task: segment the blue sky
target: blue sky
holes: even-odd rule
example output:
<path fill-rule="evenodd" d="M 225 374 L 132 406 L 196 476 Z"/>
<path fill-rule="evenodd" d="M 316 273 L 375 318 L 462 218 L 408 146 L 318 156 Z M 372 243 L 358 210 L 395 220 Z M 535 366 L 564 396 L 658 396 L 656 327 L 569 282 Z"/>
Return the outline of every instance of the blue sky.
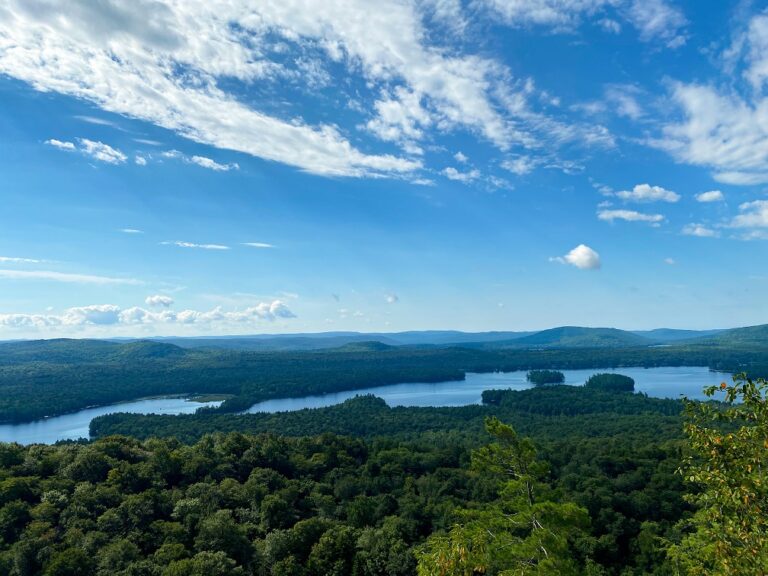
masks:
<path fill-rule="evenodd" d="M 414 329 L 527 330 L 569 324 L 635 329 L 728 327 L 768 322 L 766 255 L 768 235 L 768 15 L 759 3 L 650 0 L 334 0 L 229 1 L 1 0 L 0 19 L 0 338 L 231 334 L 341 330 L 390 331 Z"/>

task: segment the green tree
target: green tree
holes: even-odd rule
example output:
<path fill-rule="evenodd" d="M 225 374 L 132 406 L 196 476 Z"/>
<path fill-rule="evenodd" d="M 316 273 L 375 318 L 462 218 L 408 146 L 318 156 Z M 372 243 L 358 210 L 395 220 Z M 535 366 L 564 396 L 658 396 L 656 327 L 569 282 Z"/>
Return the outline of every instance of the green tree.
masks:
<path fill-rule="evenodd" d="M 768 461 L 768 383 L 763 379 L 752 380 L 741 374 L 734 377 L 733 385 L 723 384 L 705 389 L 705 393 L 711 397 L 717 392 L 724 392 L 724 405 L 686 401 L 686 419 L 684 427 L 691 453 L 684 460 L 680 471 L 694 490 L 687 498 L 699 508 L 692 518 L 681 522 L 680 527 L 685 533 L 680 542 L 670 547 L 669 555 L 678 574 L 717 576 L 751 576 L 768 574 L 768 473 L 765 466 Z"/>
<path fill-rule="evenodd" d="M 570 549 L 569 540 L 580 533 L 588 519 L 586 511 L 572 503 L 558 503 L 557 497 L 543 480 L 547 470 L 546 465 L 536 460 L 535 448 L 529 439 L 519 437 L 513 428 L 493 417 L 486 420 L 486 430 L 496 441 L 472 453 L 472 467 L 478 474 L 495 476 L 499 479 L 499 500 L 481 509 L 458 511 L 463 522 L 454 526 L 447 534 L 432 535 L 418 553 L 418 576 L 472 576 L 476 574 L 499 575 L 576 575 L 582 572 Z"/>

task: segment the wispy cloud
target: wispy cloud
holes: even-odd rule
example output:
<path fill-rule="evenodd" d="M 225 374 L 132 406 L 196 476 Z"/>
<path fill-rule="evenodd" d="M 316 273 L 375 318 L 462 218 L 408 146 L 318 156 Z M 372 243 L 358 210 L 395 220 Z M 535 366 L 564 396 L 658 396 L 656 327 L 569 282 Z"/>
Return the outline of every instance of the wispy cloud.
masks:
<path fill-rule="evenodd" d="M 144 232 L 145 231 L 139 229 L 133 228 L 123 228 L 118 231 L 125 233 L 126 234 L 143 234 Z"/>
<path fill-rule="evenodd" d="M 6 269 L 0 269 L 0 278 L 14 280 L 40 280 L 67 283 L 106 285 L 139 285 L 144 283 L 138 279 L 112 277 L 82 274 L 66 273 L 54 271 L 44 271 L 40 270 L 32 271 L 26 271 Z"/>
<path fill-rule="evenodd" d="M 95 125 L 107 126 L 115 128 L 119 128 L 115 122 L 102 118 L 86 115 L 76 115 L 75 118 L 84 122 Z"/>
<path fill-rule="evenodd" d="M 222 251 L 226 250 L 230 250 L 230 247 L 226 245 L 216 244 L 202 244 L 183 241 L 165 241 L 160 244 L 167 245 L 171 245 L 183 248 L 197 249 L 210 250 Z"/>
<path fill-rule="evenodd" d="M 599 210 L 597 214 L 598 218 L 603 221 L 612 222 L 615 220 L 621 220 L 633 222 L 645 222 L 653 224 L 658 224 L 665 220 L 664 215 L 658 214 L 648 214 L 632 210 L 616 209 L 608 209 L 604 210 Z"/>
<path fill-rule="evenodd" d="M 48 139 L 45 143 L 61 150 L 68 151 L 77 151 L 84 155 L 92 158 L 96 160 L 110 164 L 121 164 L 126 162 L 127 156 L 121 151 L 105 143 L 84 138 L 78 138 L 79 147 L 70 141 L 63 141 L 56 139 Z"/>
<path fill-rule="evenodd" d="M 199 166 L 216 171 L 223 171 L 238 170 L 240 166 L 236 163 L 221 164 L 209 158 L 195 155 L 190 158 L 191 162 Z"/>
<path fill-rule="evenodd" d="M 275 245 L 269 243 L 261 242 L 247 242 L 242 244 L 245 246 L 256 248 L 265 249 L 275 248 Z"/>
<path fill-rule="evenodd" d="M 458 181 L 464 183 L 468 183 L 478 179 L 480 176 L 479 170 L 473 169 L 465 172 L 461 172 L 453 167 L 446 167 L 441 173 L 450 180 Z"/>
<path fill-rule="evenodd" d="M 17 257 L 0 256 L 0 263 L 14 263 L 35 264 L 44 262 L 43 260 L 27 258 Z"/>
<path fill-rule="evenodd" d="M 71 151 L 75 151 L 76 148 L 74 143 L 67 141 L 63 141 L 56 139 L 50 139 L 45 141 L 45 143 L 61 150 Z"/>
<path fill-rule="evenodd" d="M 691 223 L 684 226 L 681 232 L 684 235 L 699 237 L 705 237 L 714 238 L 720 236 L 720 232 L 714 229 L 708 227 L 702 224 L 695 223 Z"/>
<path fill-rule="evenodd" d="M 80 150 L 85 154 L 97 160 L 111 164 L 121 164 L 126 162 L 127 156 L 121 151 L 111 146 L 99 141 L 95 141 L 83 138 L 79 139 L 81 146 Z"/>

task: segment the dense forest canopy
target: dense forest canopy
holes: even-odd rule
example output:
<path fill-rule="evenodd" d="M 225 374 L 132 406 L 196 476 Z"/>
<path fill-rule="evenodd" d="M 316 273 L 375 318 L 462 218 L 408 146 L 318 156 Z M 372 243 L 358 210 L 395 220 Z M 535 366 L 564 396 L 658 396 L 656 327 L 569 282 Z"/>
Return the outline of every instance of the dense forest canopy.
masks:
<path fill-rule="evenodd" d="M 635 380 L 625 375 L 610 373 L 601 373 L 591 376 L 585 383 L 586 387 L 607 391 L 622 392 L 630 392 L 634 391 Z"/>

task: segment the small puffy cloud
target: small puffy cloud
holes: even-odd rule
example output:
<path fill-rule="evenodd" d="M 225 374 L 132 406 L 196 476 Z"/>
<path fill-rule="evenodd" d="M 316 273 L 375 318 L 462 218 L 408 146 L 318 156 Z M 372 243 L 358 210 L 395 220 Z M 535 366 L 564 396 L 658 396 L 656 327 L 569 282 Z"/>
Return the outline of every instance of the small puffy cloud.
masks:
<path fill-rule="evenodd" d="M 252 248 L 267 249 L 275 248 L 275 245 L 269 243 L 261 242 L 247 242 L 242 244 L 245 246 L 252 247 Z"/>
<path fill-rule="evenodd" d="M 475 180 L 480 177 L 480 172 L 476 169 L 471 170 L 467 172 L 459 172 L 456 168 L 452 167 L 446 167 L 441 173 L 450 180 L 463 182 L 464 183 L 468 183 Z"/>
<path fill-rule="evenodd" d="M 145 157 L 138 155 L 136 155 L 134 160 L 137 165 L 141 166 L 145 166 L 147 165 L 147 161 Z"/>
<path fill-rule="evenodd" d="M 190 162 L 202 167 L 216 171 L 223 171 L 238 170 L 240 166 L 236 163 L 232 163 L 224 164 L 218 163 L 212 159 L 205 157 L 196 155 L 189 158 Z"/>
<path fill-rule="evenodd" d="M 758 201 L 747 202 L 740 205 L 738 210 L 742 213 L 731 220 L 730 226 L 737 228 L 763 228 L 768 227 L 768 201 L 764 200 L 756 200 Z"/>
<path fill-rule="evenodd" d="M 458 162 L 459 162 L 463 164 L 467 162 L 468 161 L 468 157 L 460 151 L 459 151 L 455 154 L 454 155 L 454 159 Z"/>
<path fill-rule="evenodd" d="M 149 296 L 145 299 L 145 303 L 150 306 L 167 308 L 173 305 L 174 301 L 170 296 L 157 294 Z"/>
<path fill-rule="evenodd" d="M 662 201 L 672 203 L 678 202 L 682 196 L 674 192 L 667 190 L 659 186 L 652 186 L 648 184 L 640 184 L 635 186 L 631 191 L 620 191 L 615 193 L 616 196 L 626 201 L 635 202 L 649 202 Z"/>
<path fill-rule="evenodd" d="M 160 244 L 167 245 L 171 245 L 183 248 L 224 251 L 222 250 L 230 250 L 229 246 L 217 244 L 201 244 L 183 241 L 167 241 Z"/>
<path fill-rule="evenodd" d="M 399 301 L 399 297 L 395 294 L 387 294 L 385 297 L 385 301 L 389 304 L 394 304 L 398 302 Z"/>
<path fill-rule="evenodd" d="M 719 202 L 724 201 L 724 197 L 723 193 L 719 190 L 713 190 L 711 191 L 703 192 L 696 195 L 695 197 L 698 202 L 705 203 Z"/>
<path fill-rule="evenodd" d="M 621 220 L 633 222 L 645 222 L 658 225 L 660 223 L 664 220 L 664 216 L 659 214 L 647 214 L 632 210 L 618 209 L 608 209 L 604 210 L 599 210 L 597 214 L 598 218 L 603 221 L 612 222 L 615 220 Z"/>
<path fill-rule="evenodd" d="M 709 228 L 702 224 L 690 223 L 683 227 L 681 233 L 684 235 L 700 237 L 719 237 L 720 233 L 716 230 Z"/>
<path fill-rule="evenodd" d="M 67 141 L 62 141 L 55 139 L 50 139 L 44 142 L 49 145 L 62 150 L 73 151 L 76 149 L 74 143 Z"/>
<path fill-rule="evenodd" d="M 103 162 L 111 164 L 121 164 L 126 162 L 127 157 L 123 152 L 104 143 L 99 141 L 95 141 L 83 138 L 78 139 L 80 146 L 80 151 L 86 155 Z"/>
<path fill-rule="evenodd" d="M 601 260 L 599 255 L 595 250 L 584 244 L 580 244 L 565 255 L 551 258 L 549 260 L 571 265 L 577 268 L 587 270 L 595 270 L 601 268 Z"/>

